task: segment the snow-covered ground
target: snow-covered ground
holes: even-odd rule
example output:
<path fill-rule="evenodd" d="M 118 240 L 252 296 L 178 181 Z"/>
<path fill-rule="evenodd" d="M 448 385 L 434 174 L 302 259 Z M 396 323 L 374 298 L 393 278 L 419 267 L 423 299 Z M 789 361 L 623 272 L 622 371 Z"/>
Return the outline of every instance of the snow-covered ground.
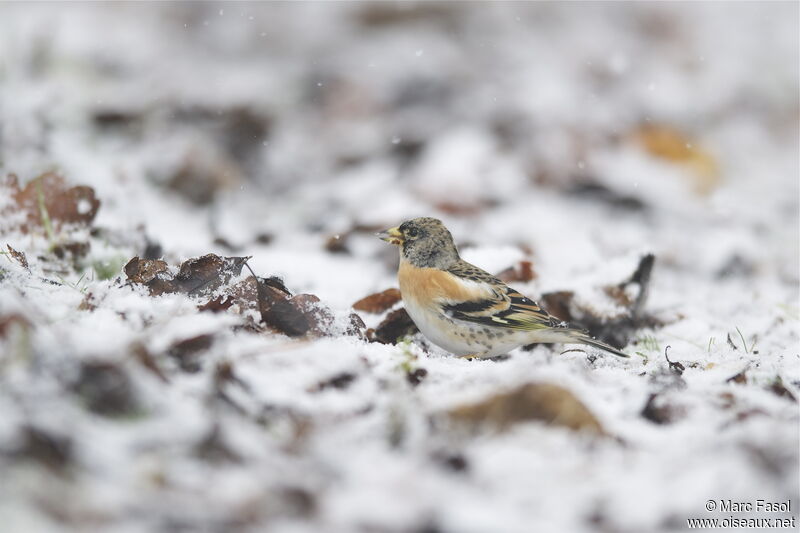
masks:
<path fill-rule="evenodd" d="M 797 3 L 175 3 L 0 4 L 0 514 L 0 531 L 558 532 L 683 530 L 689 518 L 797 518 L 800 507 L 800 278 L 799 17 Z M 597 352 L 540 345 L 495 362 L 452 358 L 417 335 L 393 345 L 366 341 L 363 329 L 348 335 L 353 302 L 396 285 L 397 251 L 371 234 L 420 214 L 439 217 L 449 226 L 466 259 L 494 273 L 530 260 L 535 276 L 513 285 L 532 297 L 572 290 L 572 307 L 605 319 L 626 314 L 607 289 L 627 279 L 647 252 L 656 257 L 643 321 L 631 332 L 627 360 Z M 245 296 L 217 312 L 197 309 L 217 297 L 221 308 L 249 281 L 248 269 L 214 288 L 154 295 L 122 268 L 135 256 L 166 260 L 162 276 L 171 279 L 182 262 L 208 254 L 251 257 L 247 265 L 260 277 L 279 276 L 292 294 L 314 293 L 326 310 L 323 334 L 291 338 L 266 326 Z M 530 383 L 560 384 L 583 403 L 604 428 L 600 436 L 534 420 L 497 427 L 491 416 L 466 430 L 453 413 Z M 64 187 L 89 186 L 100 203 L 95 218 L 89 190 L 67 192 L 34 179 L 49 171 L 64 177 Z M 788 513 L 757 510 L 757 500 L 792 503 Z M 377 328 L 385 315 L 357 311 L 367 327 Z M 748 512 L 724 511 L 726 500 L 753 504 Z M 18 175 L 19 190 L 5 176 Z"/>

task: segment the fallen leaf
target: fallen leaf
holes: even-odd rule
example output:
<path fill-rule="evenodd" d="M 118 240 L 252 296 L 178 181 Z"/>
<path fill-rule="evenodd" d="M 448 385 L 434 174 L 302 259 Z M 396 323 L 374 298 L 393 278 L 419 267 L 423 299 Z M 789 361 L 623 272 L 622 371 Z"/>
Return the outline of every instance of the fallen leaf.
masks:
<path fill-rule="evenodd" d="M 415 368 L 417 369 L 410 370 L 406 372 L 406 378 L 409 383 L 410 384 L 415 387 L 422 383 L 422 381 L 428 376 L 428 371 L 424 368 Z"/>
<path fill-rule="evenodd" d="M 141 259 L 137 256 L 129 261 L 124 267 L 124 271 L 129 280 L 135 283 L 144 284 L 149 284 L 159 273 L 167 272 L 168 266 L 164 260 Z"/>
<path fill-rule="evenodd" d="M 214 254 L 208 254 L 199 258 L 188 259 L 181 264 L 179 272 L 173 276 L 169 273 L 167 263 L 161 260 L 140 259 L 137 255 L 125 265 L 124 270 L 128 279 L 132 282 L 145 285 L 149 288 L 151 296 L 156 296 L 168 293 L 182 293 L 192 295 L 207 295 L 231 280 L 234 276 L 238 276 L 249 257 L 221 257 Z"/>
<path fill-rule="evenodd" d="M 211 146 L 193 147 L 187 150 L 181 163 L 171 175 L 165 177 L 165 183 L 168 188 L 196 205 L 208 205 L 222 191 L 231 189 L 241 182 L 243 170 L 237 161 Z"/>
<path fill-rule="evenodd" d="M 202 334 L 176 342 L 167 351 L 167 355 L 176 360 L 180 368 L 185 371 L 190 373 L 194 373 L 201 370 L 201 365 L 200 356 L 210 348 L 215 340 L 213 334 Z"/>
<path fill-rule="evenodd" d="M 20 445 L 9 452 L 11 456 L 35 461 L 56 472 L 63 472 L 73 461 L 73 442 L 68 436 L 60 435 L 31 425 L 27 425 L 22 428 L 22 437 Z"/>
<path fill-rule="evenodd" d="M 776 377 L 770 384 L 767 388 L 769 390 L 778 396 L 792 401 L 797 402 L 796 398 L 789 389 L 786 388 L 780 376 L 776 376 Z"/>
<path fill-rule="evenodd" d="M 224 311 L 226 311 L 232 307 L 234 303 L 234 298 L 228 295 L 222 295 L 210 300 L 205 304 L 198 306 L 198 311 L 209 311 L 213 313 L 218 313 Z"/>
<path fill-rule="evenodd" d="M 720 175 L 718 164 L 712 155 L 683 133 L 672 127 L 661 125 L 648 124 L 641 127 L 633 136 L 648 153 L 663 160 L 682 165 L 691 171 L 693 189 L 699 194 L 709 194 L 718 184 Z"/>
<path fill-rule="evenodd" d="M 571 291 L 556 291 L 543 294 L 541 298 L 541 303 L 548 313 L 563 321 L 568 322 L 572 322 L 572 315 L 570 311 L 570 307 L 575 293 Z"/>
<path fill-rule="evenodd" d="M 746 384 L 747 382 L 747 378 L 746 374 L 747 368 L 745 369 L 725 380 L 729 383 Z"/>
<path fill-rule="evenodd" d="M 100 203 L 91 187 L 81 186 L 68 187 L 63 177 L 53 172 L 47 172 L 29 182 L 24 188 L 20 188 L 17 176 L 11 173 L 0 186 L 9 189 L 10 195 L 14 200 L 11 206 L 4 208 L 0 213 L 4 219 L 13 219 L 15 213 L 21 213 L 24 220 L 19 220 L 15 227 L 7 228 L 20 230 L 26 233 L 35 227 L 56 230 L 67 224 L 89 226 L 94 219 L 99 209 Z"/>
<path fill-rule="evenodd" d="M 93 311 L 97 308 L 96 299 L 93 293 L 89 292 L 84 297 L 78 307 L 78 310 L 85 311 L 89 311 L 89 312 Z"/>
<path fill-rule="evenodd" d="M 352 305 L 353 309 L 365 312 L 377 314 L 385 311 L 389 309 L 401 300 L 401 294 L 399 290 L 395 288 L 391 288 L 381 292 L 372 294 L 359 300 Z"/>
<path fill-rule="evenodd" d="M 81 365 L 78 377 L 72 385 L 72 390 L 80 396 L 89 410 L 98 414 L 111 417 L 132 415 L 139 412 L 139 407 L 129 375 L 123 368 L 116 364 L 102 361 L 84 361 Z"/>
<path fill-rule="evenodd" d="M 330 378 L 318 383 L 309 389 L 310 392 L 320 392 L 324 390 L 332 388 L 336 389 L 343 390 L 349 387 L 349 385 L 357 379 L 357 375 L 350 372 L 342 372 Z"/>
<path fill-rule="evenodd" d="M 157 363 L 155 358 L 141 342 L 135 342 L 130 349 L 132 354 L 137 361 L 146 369 L 165 383 L 169 383 L 169 380 Z"/>
<path fill-rule="evenodd" d="M 349 249 L 346 243 L 346 235 L 334 234 L 329 237 L 326 242 L 325 247 L 326 250 L 332 253 L 350 253 Z"/>
<path fill-rule="evenodd" d="M 532 262 L 527 260 L 522 260 L 498 273 L 496 276 L 505 283 L 524 282 L 528 282 L 536 278 L 537 275 L 532 266 Z"/>
<path fill-rule="evenodd" d="M 372 333 L 367 335 L 369 339 L 384 344 L 394 344 L 400 339 L 406 336 L 416 333 L 418 329 L 404 308 L 400 308 L 389 313 Z"/>
<path fill-rule="evenodd" d="M 682 406 L 678 406 L 666 403 L 659 394 L 651 393 L 640 415 L 650 421 L 660 425 L 670 424 L 686 415 L 686 409 Z"/>
<path fill-rule="evenodd" d="M 432 453 L 431 457 L 434 461 L 449 470 L 455 472 L 465 472 L 469 470 L 469 462 L 463 454 L 456 452 L 450 452 L 443 450 Z"/>
<path fill-rule="evenodd" d="M 73 261 L 87 256 L 90 250 L 91 246 L 89 242 L 73 241 L 64 241 L 53 245 L 51 249 L 55 256 L 60 259 L 72 259 Z"/>
<path fill-rule="evenodd" d="M 350 237 L 355 234 L 374 234 L 379 231 L 381 231 L 384 227 L 373 225 L 355 224 L 349 229 L 343 232 L 330 235 L 327 238 L 324 247 L 326 251 L 333 253 L 349 254 L 350 250 L 348 244 Z"/>
<path fill-rule="evenodd" d="M 240 274 L 245 263 L 250 257 L 221 257 L 214 254 L 208 254 L 196 259 L 189 259 L 182 264 L 178 273 L 173 279 L 180 292 L 191 294 L 208 294 L 220 286 L 228 282 L 231 278 Z"/>
<path fill-rule="evenodd" d="M 333 317 L 330 311 L 319 303 L 319 298 L 310 294 L 301 294 L 288 299 L 275 302 L 264 315 L 264 320 L 267 325 L 291 337 L 299 337 L 308 334 L 319 336 L 328 334 L 333 321 Z"/>
<path fill-rule="evenodd" d="M 20 252 L 14 249 L 10 245 L 6 244 L 7 248 L 10 255 L 17 263 L 27 270 L 30 270 L 27 258 L 24 252 Z"/>
<path fill-rule="evenodd" d="M 560 386 L 547 383 L 530 383 L 509 392 L 498 394 L 482 401 L 450 410 L 447 415 L 453 420 L 475 426 L 488 426 L 500 431 L 504 431 L 521 422 L 540 421 L 549 425 L 566 427 L 575 430 L 581 430 L 600 435 L 605 434 L 602 426 L 592 413 L 568 390 Z"/>
<path fill-rule="evenodd" d="M 27 328 L 32 325 L 30 321 L 21 314 L 12 313 L 5 315 L 0 315 L 0 338 L 5 337 L 12 328 Z"/>

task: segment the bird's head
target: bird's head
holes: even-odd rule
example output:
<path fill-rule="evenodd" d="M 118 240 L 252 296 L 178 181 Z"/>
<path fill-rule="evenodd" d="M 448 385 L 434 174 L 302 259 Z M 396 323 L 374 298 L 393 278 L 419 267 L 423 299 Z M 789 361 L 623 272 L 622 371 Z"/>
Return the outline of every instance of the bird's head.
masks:
<path fill-rule="evenodd" d="M 416 266 L 425 267 L 446 268 L 458 260 L 459 256 L 451 235 L 449 231 L 440 220 L 429 217 L 421 217 L 405 221 L 399 226 L 387 230 L 378 234 L 380 238 L 392 244 L 400 246 L 402 257 Z"/>

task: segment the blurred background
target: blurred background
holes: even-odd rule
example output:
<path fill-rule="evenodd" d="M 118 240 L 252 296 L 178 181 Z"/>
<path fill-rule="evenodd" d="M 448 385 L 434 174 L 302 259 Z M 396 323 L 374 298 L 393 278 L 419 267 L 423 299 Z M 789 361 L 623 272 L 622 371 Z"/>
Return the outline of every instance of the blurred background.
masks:
<path fill-rule="evenodd" d="M 310 2 L 8 3 L 0 3 L 0 179 L 15 173 L 23 187 L 44 172 L 57 171 L 69 185 L 89 185 L 101 202 L 97 217 L 63 237 L 83 243 L 69 262 L 42 228 L 19 232 L 0 215 L 0 242 L 27 254 L 30 267 L 4 248 L 0 271 L 0 480 L 0 531 L 94 530 L 132 531 L 239 530 L 413 532 L 476 531 L 655 531 L 679 529 L 710 498 L 797 499 L 800 281 L 800 45 L 797 2 Z M 653 326 L 631 333 L 631 361 L 614 361 L 539 347 L 502 362 L 466 363 L 423 348 L 422 338 L 395 346 L 334 337 L 294 343 L 279 335 L 248 330 L 233 313 L 197 312 L 198 300 L 182 295 L 151 296 L 125 283 L 122 268 L 132 256 L 165 259 L 171 266 L 205 253 L 246 256 L 258 276 L 280 275 L 291 292 L 317 294 L 336 316 L 348 316 L 356 299 L 395 286 L 397 251 L 374 238 L 374 232 L 420 214 L 444 219 L 466 259 L 494 273 L 528 260 L 533 269 L 514 286 L 532 297 L 565 290 L 598 314 L 621 311 L 605 289 L 628 278 L 645 252 L 657 257 L 647 309 Z M 427 416 L 534 380 L 562 384 L 583 398 L 617 441 L 593 444 L 539 424 L 469 439 L 433 428 Z M 405 373 L 419 366 L 427 372 L 410 385 Z M 15 202 L 0 188 L 0 214 Z M 184 351 L 199 362 L 184 369 Z M 370 327 L 381 319 L 361 313 Z"/>
<path fill-rule="evenodd" d="M 599 238 L 621 250 L 666 240 L 647 231 L 631 235 L 631 225 L 662 229 L 687 248 L 680 255 L 713 271 L 735 255 L 797 281 L 798 63 L 797 6 L 792 3 L 442 3 L 172 3 L 157 4 L 6 4 L 2 6 L 0 165 L 25 181 L 48 169 L 60 169 L 70 181 L 92 185 L 104 201 L 100 222 L 127 231 L 140 226 L 169 252 L 194 252 L 216 239 L 239 248 L 291 232 L 333 234 L 361 226 L 380 226 L 421 214 L 446 217 L 455 231 L 508 242 L 525 240 L 533 247 L 557 233 L 591 255 Z M 709 234 L 702 244 L 687 242 L 700 225 Z"/>

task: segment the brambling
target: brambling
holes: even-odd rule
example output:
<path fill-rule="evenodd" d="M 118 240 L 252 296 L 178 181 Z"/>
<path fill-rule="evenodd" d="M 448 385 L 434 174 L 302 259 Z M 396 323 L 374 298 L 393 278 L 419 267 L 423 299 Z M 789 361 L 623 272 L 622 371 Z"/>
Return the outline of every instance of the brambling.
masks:
<path fill-rule="evenodd" d="M 406 221 L 399 226 L 377 234 L 384 240 L 400 247 L 401 257 L 398 274 L 400 290 L 406 310 L 414 322 L 427 339 L 448 351 L 464 357 L 488 358 L 507 353 L 511 349 L 533 343 L 580 343 L 596 347 L 622 357 L 630 357 L 617 349 L 593 338 L 586 332 L 572 327 L 549 314 L 536 303 L 485 271 L 461 259 L 450 233 L 440 220 L 427 216 Z"/>

